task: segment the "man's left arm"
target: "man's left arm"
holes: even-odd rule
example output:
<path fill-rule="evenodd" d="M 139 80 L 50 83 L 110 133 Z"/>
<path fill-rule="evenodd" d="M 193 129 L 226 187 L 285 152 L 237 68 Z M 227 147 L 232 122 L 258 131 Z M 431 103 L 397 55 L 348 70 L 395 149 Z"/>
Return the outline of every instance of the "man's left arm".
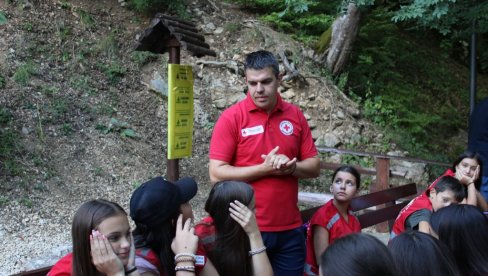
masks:
<path fill-rule="evenodd" d="M 307 158 L 303 160 L 299 161 L 296 162 L 296 167 L 292 174 L 294 176 L 298 178 L 314 178 L 319 176 L 320 172 L 320 160 L 318 156 L 314 156 L 314 157 Z"/>

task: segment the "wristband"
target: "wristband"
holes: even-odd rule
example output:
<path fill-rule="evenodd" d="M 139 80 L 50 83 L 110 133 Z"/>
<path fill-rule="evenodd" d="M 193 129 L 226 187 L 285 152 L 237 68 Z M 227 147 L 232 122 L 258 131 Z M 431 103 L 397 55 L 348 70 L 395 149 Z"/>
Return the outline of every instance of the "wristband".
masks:
<path fill-rule="evenodd" d="M 195 254 L 187 253 L 178 253 L 180 254 L 176 254 L 174 258 L 174 261 L 177 262 L 180 257 L 189 257 L 193 259 L 193 261 L 194 263 L 196 259 L 196 255 Z"/>
<path fill-rule="evenodd" d="M 259 249 L 249 251 L 249 256 L 253 256 L 260 253 L 264 252 L 266 250 L 266 246 L 262 246 L 264 247 L 258 248 Z"/>
<path fill-rule="evenodd" d="M 137 267 L 135 266 L 131 268 L 126 270 L 125 273 L 125 275 L 128 275 L 136 271 L 137 269 Z"/>
<path fill-rule="evenodd" d="M 195 258 L 194 258 L 190 256 L 186 257 L 182 256 L 182 257 L 175 258 L 175 265 L 181 262 L 191 262 L 195 263 L 196 262 Z"/>
<path fill-rule="evenodd" d="M 181 271 L 194 272 L 195 270 L 195 266 L 176 266 L 175 269 L 175 271 Z"/>

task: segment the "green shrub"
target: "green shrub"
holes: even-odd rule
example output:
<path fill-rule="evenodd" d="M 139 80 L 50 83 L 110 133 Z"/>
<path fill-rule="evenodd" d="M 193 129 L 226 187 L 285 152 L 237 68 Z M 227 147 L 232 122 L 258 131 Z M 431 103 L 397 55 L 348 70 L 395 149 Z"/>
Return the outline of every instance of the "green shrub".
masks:
<path fill-rule="evenodd" d="M 118 82 L 125 74 L 127 70 L 126 68 L 125 68 L 120 64 L 116 62 L 113 62 L 109 64 L 104 64 L 100 63 L 98 64 L 98 68 L 102 70 L 110 82 L 110 83 L 114 84 Z"/>
<path fill-rule="evenodd" d="M 19 138 L 17 134 L 12 127 L 13 117 L 10 111 L 4 107 L 0 107 L 0 168 L 1 174 L 10 175 L 18 175 L 21 173 L 21 169 L 16 159 L 17 152 L 19 147 L 18 142 Z"/>
<path fill-rule="evenodd" d="M 150 52 L 144 51 L 135 51 L 130 54 L 130 56 L 132 61 L 133 61 L 140 67 L 152 61 L 153 61 L 157 60 L 158 56 L 159 55 Z"/>
<path fill-rule="evenodd" d="M 32 63 L 28 62 L 18 67 L 13 77 L 16 82 L 22 85 L 27 85 L 32 75 L 36 74 L 36 69 L 34 65 Z"/>
<path fill-rule="evenodd" d="M 78 8 L 76 11 L 80 18 L 81 23 L 88 28 L 94 27 L 95 21 L 91 15 L 86 11 Z"/>
<path fill-rule="evenodd" d="M 163 0 L 129 0 L 128 3 L 129 8 L 131 8 L 139 12 L 148 13 L 158 12 L 162 10 L 166 10 L 170 12 L 170 13 L 174 13 L 181 17 L 185 18 L 189 18 L 189 15 L 187 14 L 185 6 L 186 6 L 185 1 Z"/>

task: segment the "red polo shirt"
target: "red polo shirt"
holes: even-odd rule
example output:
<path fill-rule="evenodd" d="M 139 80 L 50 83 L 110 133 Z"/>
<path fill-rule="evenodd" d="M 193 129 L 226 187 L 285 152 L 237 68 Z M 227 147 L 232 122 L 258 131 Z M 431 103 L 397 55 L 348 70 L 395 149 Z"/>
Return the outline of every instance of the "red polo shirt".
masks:
<path fill-rule="evenodd" d="M 233 166 L 242 167 L 260 164 L 264 161 L 260 155 L 267 154 L 275 147 L 279 146 L 278 154 L 283 154 L 292 159 L 296 156 L 299 161 L 316 156 L 317 151 L 312 138 L 310 128 L 304 116 L 299 108 L 282 100 L 281 96 L 277 94 L 277 103 L 273 111 L 269 113 L 256 107 L 249 94 L 246 98 L 224 111 L 215 126 L 210 145 L 209 158 L 226 162 Z M 261 231 L 273 232 L 289 230 L 299 227 L 302 223 L 297 205 L 298 185 L 298 179 L 293 176 L 269 176 L 250 182 L 255 192 L 257 221 Z"/>
<path fill-rule="evenodd" d="M 332 244 L 337 239 L 346 235 L 353 233 L 361 232 L 361 227 L 357 218 L 350 209 L 348 212 L 348 219 L 347 221 L 342 217 L 331 199 L 313 215 L 307 228 L 306 251 L 306 259 L 304 275 L 319 275 L 319 269 L 316 260 L 313 237 L 313 226 L 317 225 L 326 229 L 329 234 L 328 245 Z"/>

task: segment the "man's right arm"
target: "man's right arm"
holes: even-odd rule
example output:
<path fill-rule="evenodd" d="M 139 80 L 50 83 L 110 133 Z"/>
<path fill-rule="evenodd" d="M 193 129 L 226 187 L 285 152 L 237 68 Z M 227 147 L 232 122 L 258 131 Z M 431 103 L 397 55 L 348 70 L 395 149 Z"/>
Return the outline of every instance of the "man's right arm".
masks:
<path fill-rule="evenodd" d="M 238 167 L 230 165 L 229 163 L 221 160 L 210 159 L 209 166 L 209 171 L 210 179 L 213 184 L 219 181 L 228 180 L 236 180 L 245 182 L 249 182 L 265 176 L 270 174 L 273 169 L 272 167 L 267 166 L 263 163 L 255 165 L 242 167 Z"/>

